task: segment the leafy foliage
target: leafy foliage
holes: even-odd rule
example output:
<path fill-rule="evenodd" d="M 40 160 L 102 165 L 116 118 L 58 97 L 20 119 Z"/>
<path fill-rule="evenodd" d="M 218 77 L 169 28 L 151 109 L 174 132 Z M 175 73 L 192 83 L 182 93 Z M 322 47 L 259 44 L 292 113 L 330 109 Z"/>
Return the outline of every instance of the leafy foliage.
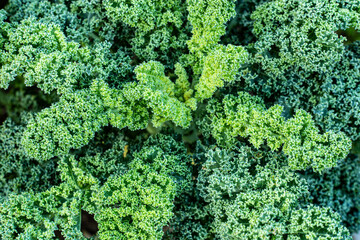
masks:
<path fill-rule="evenodd" d="M 174 97 L 176 90 L 176 86 L 164 73 L 164 66 L 157 62 L 150 61 L 150 62 L 141 65 L 135 69 L 136 76 L 139 81 L 139 87 L 145 101 L 148 102 L 148 106 L 152 109 L 154 116 L 152 120 L 155 126 L 160 126 L 163 122 L 171 120 L 177 125 L 184 127 L 188 127 L 192 119 L 191 114 L 191 109 Z"/>
<path fill-rule="evenodd" d="M 113 59 L 116 55 L 109 55 L 109 45 L 105 43 L 96 45 L 93 51 L 87 47 L 81 48 L 77 42 L 67 42 L 66 38 L 57 25 L 38 23 L 31 17 L 12 28 L 8 24 L 4 24 L 6 28 L 4 41 L 6 41 L 5 47 L 1 52 L 1 68 L 0 73 L 1 75 L 0 88 L 7 88 L 10 82 L 14 80 L 16 76 L 24 76 L 26 86 L 31 86 L 35 84 L 47 94 L 56 89 L 59 94 L 69 93 L 74 89 L 85 87 L 89 85 L 94 78 L 107 79 L 114 73 L 121 75 L 121 70 L 116 69 L 119 63 Z M 124 70 L 126 73 L 126 68 L 130 68 L 125 62 Z M 116 57 L 121 57 L 121 54 Z"/>
<path fill-rule="evenodd" d="M 186 64 L 191 64 L 195 75 L 201 75 L 195 87 L 197 91 L 195 98 L 201 101 L 210 98 L 219 87 L 223 87 L 225 82 L 229 82 L 233 81 L 237 72 L 240 67 L 247 59 L 247 52 L 240 46 L 236 46 L 230 45 L 226 46 L 219 44 L 220 38 L 225 32 L 226 27 L 225 24 L 235 14 L 234 9 L 234 1 L 218 0 L 220 1 L 209 1 L 205 0 L 199 1 L 193 1 L 188 1 L 189 20 L 193 27 L 192 34 L 192 38 L 187 42 L 190 54 L 184 57 Z"/>
<path fill-rule="evenodd" d="M 0 13 L 0 239 L 206 239 L 350 239 L 350 232 L 359 231 L 359 147 L 359 45 L 360 3 L 356 0 L 169 0 L 9 0 Z M 91 237 L 86 229 L 84 213 L 92 217 L 98 229 Z"/>
<path fill-rule="evenodd" d="M 1 204 L 0 217 L 4 229 L 0 235 L 4 240 L 17 237 L 26 238 L 48 239 L 54 236 L 54 230 L 60 229 L 63 235 L 70 239 L 83 239 L 80 229 L 81 215 L 82 209 L 94 214 L 96 220 L 99 224 L 99 230 L 98 234 L 101 239 L 157 239 L 163 235 L 162 226 L 172 217 L 173 201 L 175 196 L 179 195 L 188 188 L 191 175 L 187 166 L 189 159 L 186 155 L 186 149 L 169 137 L 159 136 L 144 143 L 140 151 L 128 157 L 132 159 L 125 165 L 123 155 L 115 155 L 119 144 L 124 144 L 121 139 L 111 148 L 105 151 L 103 156 L 93 156 L 88 153 L 80 158 L 76 155 L 68 155 L 61 158 L 58 167 L 62 182 L 45 191 L 37 193 L 26 192 L 19 195 L 11 195 Z M 90 166 L 95 169 L 91 171 L 86 171 Z M 25 216 L 17 220 L 16 216 Z M 104 179 L 104 174 L 110 176 Z M 33 213 L 27 214 L 33 209 Z"/>
<path fill-rule="evenodd" d="M 254 19 L 254 28 L 253 32 L 258 39 L 254 45 L 257 50 L 257 57 L 262 59 L 260 63 L 265 71 L 271 76 L 275 77 L 282 74 L 290 68 L 295 72 L 325 72 L 333 67 L 339 61 L 344 50 L 344 37 L 340 37 L 334 32 L 340 29 L 346 29 L 350 27 L 356 27 L 360 16 L 357 11 L 359 7 L 357 1 L 348 1 L 345 3 L 335 0 L 323 1 L 321 2 L 308 0 L 304 1 L 294 0 L 291 1 L 279 0 L 266 3 L 258 7 L 251 17 Z M 270 53 L 276 49 L 275 56 Z M 328 15 L 329 11 L 332 15 Z"/>
<path fill-rule="evenodd" d="M 206 161 L 199 176 L 198 187 L 204 200 L 209 203 L 210 213 L 214 218 L 212 229 L 220 239 L 271 239 L 275 236 L 280 239 L 286 238 L 299 239 L 316 239 L 320 237 L 314 232 L 321 232 L 321 239 L 344 239 L 347 230 L 339 223 L 340 216 L 328 208 L 320 208 L 309 204 L 305 209 L 300 205 L 305 201 L 309 194 L 306 182 L 286 166 L 283 156 L 274 153 L 263 151 L 254 151 L 247 147 L 238 148 L 238 153 L 215 149 L 208 152 Z"/>
<path fill-rule="evenodd" d="M 296 170 L 305 169 L 310 166 L 316 171 L 320 171 L 337 165 L 337 160 L 345 158 L 351 147 L 351 142 L 344 134 L 340 133 L 328 132 L 324 134 L 320 134 L 313 121 L 311 115 L 302 110 L 297 111 L 293 118 L 287 119 L 281 116 L 283 109 L 279 104 L 267 109 L 266 109 L 261 99 L 250 95 L 244 92 L 239 92 L 238 96 L 226 95 L 221 104 L 215 100 L 209 102 L 207 109 L 207 118 L 200 122 L 207 136 L 213 136 L 217 141 L 220 146 L 231 148 L 236 142 L 238 137 L 249 138 L 249 142 L 258 148 L 265 142 L 273 150 L 278 150 L 281 146 L 283 151 L 288 157 L 288 163 L 291 168 Z"/>
<path fill-rule="evenodd" d="M 158 1 L 146 0 L 137 1 L 133 0 L 132 1 L 118 0 L 114 1 L 106 0 L 103 4 L 106 11 L 106 14 L 110 21 L 116 24 L 121 22 L 131 27 L 135 28 L 135 35 L 131 41 L 134 53 L 140 58 L 142 58 L 154 60 L 158 58 L 162 60 L 172 61 L 178 57 L 185 48 L 185 44 L 188 37 L 186 30 L 188 30 L 185 20 L 185 16 L 186 6 L 182 0 L 173 0 L 169 1 L 163 0 Z M 165 56 L 170 54 L 171 58 Z"/>
<path fill-rule="evenodd" d="M 12 120 L 8 119 L 0 126 L 0 146 L 1 144 L 0 153 L 0 198 L 13 194 L 18 194 L 25 191 L 34 191 L 34 192 L 46 190 L 59 181 L 59 177 L 56 171 L 56 163 L 52 162 L 40 163 L 31 158 L 29 158 L 21 145 L 21 141 L 22 135 L 25 129 L 24 125 L 31 116 L 22 116 L 23 124 L 15 124 Z"/>
<path fill-rule="evenodd" d="M 338 34 L 342 32 L 359 31 L 359 6 L 357 1 L 348 1 L 344 2 L 335 0 L 323 1 L 280 1 L 268 1 L 258 6 L 251 16 L 253 24 L 253 35 L 249 36 L 254 42 L 248 45 L 248 51 L 252 53 L 248 66 L 243 68 L 242 75 L 244 81 L 241 90 L 253 92 L 265 99 L 269 106 L 279 104 L 285 107 L 290 117 L 297 109 L 303 109 L 312 113 L 317 125 L 324 131 L 343 131 L 355 141 L 359 136 L 358 128 L 359 122 L 357 101 L 359 89 L 358 76 L 359 57 L 358 42 L 352 42 L 350 36 Z M 241 24 L 232 27 L 245 27 Z"/>
<path fill-rule="evenodd" d="M 360 169 L 359 160 L 356 155 L 349 155 L 346 159 L 342 161 L 335 167 L 326 171 L 321 175 L 315 173 L 311 171 L 307 171 L 304 175 L 308 183 L 312 198 L 313 203 L 320 206 L 326 206 L 331 208 L 340 214 L 343 221 L 350 231 L 355 232 L 359 229 L 359 216 L 360 212 L 359 209 L 360 205 L 359 200 L 360 192 L 359 181 Z"/>

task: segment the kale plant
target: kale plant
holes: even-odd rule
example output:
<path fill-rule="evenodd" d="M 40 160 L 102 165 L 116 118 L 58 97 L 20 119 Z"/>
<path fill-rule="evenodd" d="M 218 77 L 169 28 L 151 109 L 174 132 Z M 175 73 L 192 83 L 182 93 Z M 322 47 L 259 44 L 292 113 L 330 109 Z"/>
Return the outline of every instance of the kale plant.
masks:
<path fill-rule="evenodd" d="M 87 239 L 162 240 L 191 239 L 201 240 L 224 239 L 283 239 L 304 240 L 351 239 L 351 234 L 360 230 L 360 2 L 356 0 L 9 0 L 0 5 L 0 239 Z"/>

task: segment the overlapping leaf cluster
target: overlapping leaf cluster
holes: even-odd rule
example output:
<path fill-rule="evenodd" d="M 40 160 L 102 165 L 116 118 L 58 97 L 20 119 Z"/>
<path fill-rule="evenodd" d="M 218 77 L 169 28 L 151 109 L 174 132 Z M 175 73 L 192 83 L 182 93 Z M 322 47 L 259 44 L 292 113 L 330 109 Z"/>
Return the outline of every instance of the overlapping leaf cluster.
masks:
<path fill-rule="evenodd" d="M 310 204 L 302 206 L 309 194 L 305 180 L 300 178 L 297 174 L 291 171 L 284 160 L 283 156 L 269 152 L 253 151 L 249 148 L 241 147 L 237 153 L 224 150 L 209 150 L 207 159 L 199 176 L 198 186 L 200 194 L 209 205 L 209 214 L 213 216 L 212 231 L 221 239 L 271 239 L 275 237 L 282 239 L 286 238 L 299 239 L 315 239 L 319 237 L 314 231 L 324 233 L 323 239 L 343 239 L 347 231 L 339 222 L 339 216 L 328 208 L 320 208 Z"/>
<path fill-rule="evenodd" d="M 91 215 L 99 228 L 92 239 L 350 239 L 350 233 L 359 230 L 360 214 L 360 195 L 358 149 L 359 128 L 360 58 L 358 35 L 360 24 L 360 3 L 356 0 L 175 0 L 169 1 L 138 0 L 10 0 L 0 12 L 0 239 L 87 239 L 84 213 Z"/>
<path fill-rule="evenodd" d="M 301 108 L 312 113 L 318 126 L 324 131 L 335 130 L 344 132 L 354 140 L 359 138 L 359 118 L 358 114 L 359 88 L 359 59 L 358 34 L 360 17 L 358 1 L 340 1 L 336 0 L 318 1 L 296 1 L 269 1 L 258 6 L 251 16 L 253 27 L 252 32 L 257 40 L 247 46 L 252 53 L 251 63 L 244 73 L 246 81 L 243 87 L 249 91 L 255 91 L 271 104 L 278 103 L 286 107 L 290 115 L 297 109 Z"/>
<path fill-rule="evenodd" d="M 351 147 L 351 143 L 347 137 L 342 133 L 327 132 L 321 136 L 310 114 L 302 110 L 297 111 L 292 118 L 286 120 L 280 115 L 283 111 L 283 106 L 275 105 L 266 110 L 261 99 L 250 95 L 241 91 L 238 96 L 226 95 L 222 102 L 212 101 L 208 102 L 208 118 L 200 122 L 205 134 L 213 136 L 217 141 L 220 146 L 231 148 L 237 141 L 237 137 L 249 138 L 249 142 L 258 148 L 265 142 L 272 150 L 277 150 L 281 147 L 283 152 L 288 156 L 289 166 L 295 170 L 305 170 L 309 165 L 316 171 L 320 171 L 337 165 L 337 160 L 345 158 Z"/>
<path fill-rule="evenodd" d="M 50 239 L 54 234 L 54 230 L 60 230 L 63 236 L 69 239 L 82 239 L 81 225 L 81 210 L 92 213 L 99 226 L 98 236 L 102 239 L 158 239 L 163 235 L 162 228 L 168 222 L 172 215 L 173 203 L 175 196 L 179 195 L 189 187 L 190 172 L 187 166 L 189 158 L 186 154 L 186 149 L 170 138 L 160 136 L 143 144 L 140 151 L 124 157 L 124 147 L 126 143 L 123 139 L 115 136 L 113 146 L 102 153 L 93 154 L 93 148 L 99 143 L 95 141 L 89 151 L 85 149 L 77 154 L 70 154 L 62 157 L 58 162 L 58 168 L 60 172 L 61 182 L 44 191 L 35 192 L 31 191 L 11 195 L 3 200 L 0 212 L 0 217 L 3 229 L 0 235 L 3 239 L 14 239 L 18 237 L 26 239 Z"/>

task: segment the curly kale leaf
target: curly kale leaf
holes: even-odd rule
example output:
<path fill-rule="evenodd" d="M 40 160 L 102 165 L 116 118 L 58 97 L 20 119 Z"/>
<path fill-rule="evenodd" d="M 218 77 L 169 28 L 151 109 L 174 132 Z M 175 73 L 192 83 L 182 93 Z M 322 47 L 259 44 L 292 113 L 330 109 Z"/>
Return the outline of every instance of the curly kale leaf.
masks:
<path fill-rule="evenodd" d="M 306 171 L 303 175 L 307 181 L 309 186 L 309 190 L 311 194 L 311 201 L 315 204 L 322 207 L 329 207 L 339 214 L 345 226 L 352 232 L 357 232 L 360 226 L 360 164 L 359 157 L 350 154 L 347 158 L 339 162 L 338 166 L 325 171 L 321 174 L 316 173 L 310 170 Z"/>
<path fill-rule="evenodd" d="M 283 108 L 278 105 L 266 109 L 261 99 L 253 96 L 245 92 L 239 92 L 238 96 L 230 95 L 226 95 L 222 101 L 218 103 L 215 99 L 210 101 L 207 107 L 207 116 L 198 125 L 204 129 L 206 136 L 213 136 L 220 146 L 224 146 L 230 148 L 237 142 L 239 137 L 245 138 L 249 138 L 249 142 L 258 148 L 265 143 L 274 151 L 282 147 L 282 151 L 288 156 L 289 166 L 293 169 L 305 169 L 310 166 L 316 171 L 323 171 L 324 169 L 336 166 L 338 160 L 344 159 L 350 150 L 351 146 L 351 141 L 344 133 L 327 132 L 321 135 L 310 114 L 302 110 L 297 111 L 295 115 L 291 118 L 286 120 L 282 115 Z"/>
<path fill-rule="evenodd" d="M 308 188 L 305 180 L 301 178 L 286 165 L 286 159 L 280 154 L 258 150 L 254 151 L 247 147 L 240 147 L 235 153 L 220 149 L 210 150 L 207 154 L 207 159 L 200 172 L 198 180 L 198 187 L 204 200 L 209 203 L 210 213 L 214 218 L 212 229 L 220 239 L 271 239 L 275 237 L 281 239 L 351 239 L 348 230 L 342 226 L 340 216 L 328 208 L 320 208 L 310 204 L 306 204 L 309 194 Z"/>
<path fill-rule="evenodd" d="M 279 104 L 285 107 L 289 115 L 293 114 L 297 109 L 303 109 L 313 114 L 316 125 L 320 127 L 322 131 L 344 131 L 353 141 L 359 138 L 359 117 L 357 104 L 359 88 L 359 41 L 352 43 L 351 36 L 342 34 L 354 31 L 359 31 L 360 14 L 358 1 L 344 1 L 331 0 L 318 2 L 310 0 L 302 1 L 286 1 L 278 0 L 265 3 L 258 6 L 252 15 L 254 26 L 254 33 L 257 39 L 246 47 L 251 52 L 250 63 L 241 74 L 245 79 L 244 84 L 240 86 L 241 90 L 255 92 L 264 99 L 270 105 Z"/>
<path fill-rule="evenodd" d="M 276 77 L 289 70 L 297 72 L 314 72 L 325 73 L 335 65 L 340 60 L 344 50 L 345 37 L 339 37 L 335 32 L 341 29 L 345 30 L 350 27 L 358 28 L 358 23 L 360 19 L 359 7 L 358 2 L 353 0 L 344 2 L 336 0 L 317 1 L 309 0 L 276 0 L 260 5 L 251 16 L 254 21 L 254 33 L 257 38 L 254 47 L 257 51 L 255 55 L 256 62 L 261 65 L 262 69 L 271 76 Z"/>
<path fill-rule="evenodd" d="M 146 101 L 148 106 L 152 111 L 153 117 L 152 121 L 155 126 L 160 126 L 163 122 L 171 120 L 177 125 L 185 128 L 189 126 L 192 119 L 191 113 L 191 109 L 186 106 L 185 103 L 181 102 L 174 96 L 176 92 L 176 86 L 164 73 L 164 66 L 158 62 L 150 61 L 139 66 L 135 69 L 136 77 L 139 81 L 139 88 L 142 93 L 142 98 Z"/>
<path fill-rule="evenodd" d="M 239 46 L 228 45 L 227 47 L 221 45 L 206 56 L 203 69 L 198 83 L 195 87 L 196 91 L 197 91 L 195 97 L 201 101 L 205 99 L 211 98 L 215 91 L 219 88 L 224 87 L 224 84 L 233 82 L 236 78 L 235 77 L 238 72 L 240 65 L 244 63 L 247 59 L 248 55 L 244 48 Z"/>
<path fill-rule="evenodd" d="M 223 87 L 225 83 L 234 81 L 237 73 L 241 65 L 247 62 L 248 54 L 243 47 L 230 45 L 226 46 L 219 44 L 221 36 L 225 34 L 226 22 L 235 15 L 234 1 L 221 0 L 217 1 L 195 0 L 188 0 L 189 20 L 193 27 L 192 38 L 187 42 L 190 54 L 183 57 L 184 61 L 191 66 L 194 72 L 196 82 L 195 87 L 196 93 L 195 98 L 200 101 L 210 98 L 218 88 Z"/>
<path fill-rule="evenodd" d="M 140 108 L 142 102 L 136 101 L 135 95 L 130 93 L 131 98 L 135 98 L 135 100 L 129 101 L 126 95 L 119 90 L 109 88 L 107 83 L 94 81 L 90 89 L 79 90 L 70 94 L 63 95 L 58 102 L 38 113 L 34 119 L 28 123 L 26 131 L 24 133 L 22 144 L 29 155 L 39 160 L 47 160 L 55 156 L 59 156 L 68 153 L 70 149 L 77 149 L 87 144 L 101 128 L 110 124 L 121 129 L 121 128 L 128 127 L 133 130 L 145 128 L 148 122 L 148 113 L 145 107 Z M 128 88 L 133 93 L 134 89 Z"/>
<path fill-rule="evenodd" d="M 6 89 L 13 80 L 18 76 L 24 77 L 26 86 L 32 86 L 36 84 L 45 94 L 57 89 L 58 94 L 63 94 L 70 93 L 76 89 L 80 89 L 89 86 L 93 79 L 97 78 L 106 81 L 112 82 L 115 74 L 119 76 L 124 76 L 132 69 L 129 64 L 130 58 L 126 57 L 120 52 L 116 54 L 111 54 L 110 49 L 110 44 L 105 42 L 97 44 L 92 47 L 81 47 L 78 43 L 71 41 L 69 42 L 57 24 L 38 22 L 33 16 L 24 20 L 19 24 L 13 24 L 10 29 L 6 27 L 6 43 L 1 51 L 0 62 L 0 87 Z"/>
<path fill-rule="evenodd" d="M 138 67 L 135 70 L 139 83 L 131 83 L 125 84 L 121 90 L 119 89 L 110 88 L 108 84 L 100 80 L 94 80 L 90 88 L 76 91 L 62 96 L 58 102 L 38 113 L 35 119 L 29 122 L 23 138 L 23 144 L 28 154 L 33 157 L 40 160 L 47 160 L 53 157 L 68 153 L 70 149 L 77 149 L 87 144 L 101 128 L 110 124 L 120 129 L 127 127 L 132 130 L 142 129 L 146 128 L 151 115 L 154 125 L 158 126 L 162 123 L 170 120 L 182 127 L 188 127 L 192 119 L 191 114 L 191 109 L 181 102 L 174 96 L 175 90 L 175 84 L 170 81 L 164 74 L 164 68 L 159 62 L 149 62 Z"/>
<path fill-rule="evenodd" d="M 0 127 L 0 194 L 0 198 L 8 196 L 12 194 L 19 194 L 23 192 L 40 192 L 46 190 L 59 182 L 59 177 L 56 171 L 56 166 L 55 162 L 40 163 L 34 159 L 28 157 L 25 151 L 21 145 L 21 140 L 25 127 L 26 121 L 30 119 L 30 114 L 27 117 L 23 116 L 23 122 L 19 124 L 15 124 L 11 119 L 7 119 Z"/>
<path fill-rule="evenodd" d="M 112 23 L 117 24 L 122 23 L 135 29 L 134 35 L 130 40 L 133 52 L 138 58 L 146 60 L 157 60 L 167 64 L 175 60 L 185 51 L 186 43 L 188 36 L 189 28 L 186 23 L 186 4 L 181 0 L 170 0 L 172 1 L 162 0 L 130 0 L 132 1 L 119 0 L 113 1 L 107 0 L 102 2 L 107 16 Z"/>
<path fill-rule="evenodd" d="M 173 216 L 174 198 L 189 189 L 191 176 L 189 165 L 190 158 L 186 152 L 184 145 L 167 136 L 158 136 L 145 141 L 140 150 L 128 156 L 118 155 L 119 151 L 117 143 L 98 156 L 93 156 L 84 149 L 85 153 L 66 155 L 59 160 L 58 165 L 62 183 L 42 192 L 34 193 L 24 193 L 17 195 L 10 195 L 0 204 L 0 219 L 3 229 L 0 233 L 2 239 L 28 238 L 49 239 L 55 236 L 54 231 L 59 230 L 66 239 L 84 239 L 81 230 L 81 210 L 86 211 L 93 215 L 99 226 L 98 235 L 100 239 L 159 239 L 164 233 L 162 229 Z M 99 157 L 107 159 L 111 161 L 99 162 Z M 89 167 L 95 168 L 91 171 L 87 171 Z M 119 144 L 125 143 L 121 139 Z M 104 174 L 109 176 L 104 179 Z M 129 157 L 129 161 L 124 160 Z"/>

